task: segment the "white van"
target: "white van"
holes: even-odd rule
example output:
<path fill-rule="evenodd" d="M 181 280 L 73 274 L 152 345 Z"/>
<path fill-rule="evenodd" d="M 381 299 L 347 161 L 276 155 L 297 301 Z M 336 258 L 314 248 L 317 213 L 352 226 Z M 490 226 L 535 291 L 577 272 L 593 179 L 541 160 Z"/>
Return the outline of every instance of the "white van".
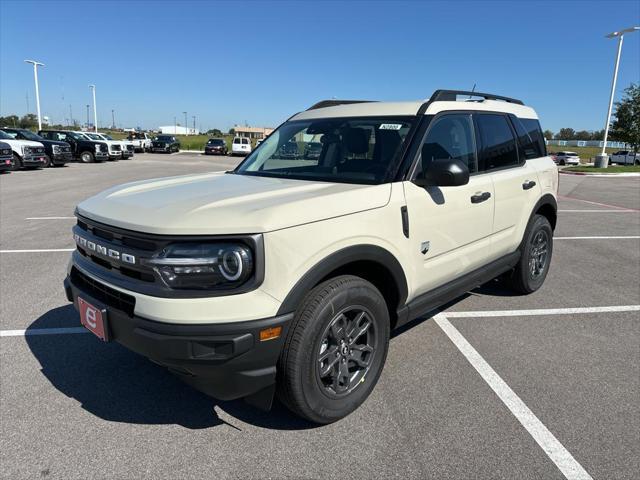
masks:
<path fill-rule="evenodd" d="M 250 139 L 243 137 L 234 137 L 232 144 L 232 148 L 231 155 L 248 155 L 252 151 Z"/>

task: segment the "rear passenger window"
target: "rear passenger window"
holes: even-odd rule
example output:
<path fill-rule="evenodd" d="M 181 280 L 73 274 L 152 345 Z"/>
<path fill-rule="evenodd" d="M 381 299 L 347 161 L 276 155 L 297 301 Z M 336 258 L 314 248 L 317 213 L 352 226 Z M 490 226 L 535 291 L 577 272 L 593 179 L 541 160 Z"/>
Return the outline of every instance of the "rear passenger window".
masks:
<path fill-rule="evenodd" d="M 546 156 L 546 145 L 544 137 L 538 120 L 534 119 L 519 119 L 516 117 L 512 117 L 516 120 L 514 123 L 519 136 L 521 135 L 517 128 L 519 123 L 524 129 L 529 137 L 531 143 L 524 149 L 529 149 L 535 152 L 535 156 L 533 157 L 526 155 L 525 158 L 537 158 Z"/>
<path fill-rule="evenodd" d="M 432 161 L 438 159 L 454 159 L 462 161 L 469 169 L 470 174 L 478 171 L 474 140 L 472 120 L 470 114 L 448 114 L 435 119 L 430 126 L 419 152 L 421 156 L 417 169 L 418 175 L 427 170 Z"/>
<path fill-rule="evenodd" d="M 516 142 L 506 116 L 497 114 L 475 114 L 481 141 L 480 160 L 484 170 L 490 170 L 516 166 L 519 164 L 516 146 Z"/>

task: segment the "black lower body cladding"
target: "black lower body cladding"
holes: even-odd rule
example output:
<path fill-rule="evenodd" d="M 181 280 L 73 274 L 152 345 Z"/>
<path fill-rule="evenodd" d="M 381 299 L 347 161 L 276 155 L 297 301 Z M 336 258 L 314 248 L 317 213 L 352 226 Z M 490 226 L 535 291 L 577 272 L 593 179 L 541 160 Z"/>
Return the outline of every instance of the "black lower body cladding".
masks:
<path fill-rule="evenodd" d="M 293 314 L 264 319 L 229 323 L 203 324 L 170 324 L 145 319 L 106 305 L 109 338 L 167 368 L 191 386 L 219 400 L 231 400 L 250 396 L 274 387 L 276 378 L 276 366 Z M 105 305 L 105 301 L 94 298 L 78 280 L 67 277 L 64 282 L 67 298 L 78 308 L 78 296 L 95 305 Z M 279 338 L 265 341 L 260 341 L 260 331 L 275 327 L 283 327 Z"/>

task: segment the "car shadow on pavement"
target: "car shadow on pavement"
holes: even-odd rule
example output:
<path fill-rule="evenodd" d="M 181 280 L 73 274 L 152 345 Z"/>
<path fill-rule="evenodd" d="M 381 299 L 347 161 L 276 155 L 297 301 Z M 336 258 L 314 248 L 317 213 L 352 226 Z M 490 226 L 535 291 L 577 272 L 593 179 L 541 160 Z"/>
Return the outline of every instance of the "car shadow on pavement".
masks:
<path fill-rule="evenodd" d="M 107 421 L 154 425 L 175 424 L 191 429 L 201 429 L 227 424 L 237 429 L 241 428 L 219 418 L 214 407 L 218 407 L 240 421 L 270 429 L 306 429 L 315 426 L 294 416 L 276 402 L 271 412 L 259 411 L 241 401 L 220 402 L 199 392 L 183 383 L 163 368 L 145 358 L 126 349 L 116 342 L 105 343 L 88 334 L 26 335 L 26 342 L 41 366 L 41 371 L 54 387 L 68 397 L 76 399 L 85 410 Z M 71 304 L 52 309 L 33 322 L 28 330 L 47 328 L 79 327 L 80 323 L 76 309 Z"/>

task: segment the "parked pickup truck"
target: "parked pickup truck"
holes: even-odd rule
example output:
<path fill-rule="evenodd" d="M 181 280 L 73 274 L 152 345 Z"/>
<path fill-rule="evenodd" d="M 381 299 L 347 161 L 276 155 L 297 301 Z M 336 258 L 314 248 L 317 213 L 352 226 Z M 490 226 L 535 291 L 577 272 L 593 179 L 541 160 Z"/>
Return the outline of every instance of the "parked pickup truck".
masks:
<path fill-rule="evenodd" d="M 46 139 L 65 142 L 70 145 L 74 158 L 81 160 L 84 163 L 101 162 L 109 158 L 109 150 L 106 141 L 95 141 L 87 137 L 80 132 L 61 130 L 42 130 L 37 133 Z"/>
<path fill-rule="evenodd" d="M 635 153 L 631 151 L 625 150 L 613 153 L 610 158 L 610 163 L 614 164 L 625 165 L 640 165 L 640 153 Z"/>
<path fill-rule="evenodd" d="M 91 132 L 77 132 L 80 133 L 89 139 L 97 141 L 104 141 L 108 146 L 108 152 L 109 160 L 118 160 L 122 158 L 122 153 L 123 147 L 121 143 L 117 141 L 112 140 L 108 140 L 100 134 Z"/>
<path fill-rule="evenodd" d="M 4 142 L 0 142 L 0 173 L 11 169 L 12 163 L 12 150 L 10 145 Z"/>
<path fill-rule="evenodd" d="M 0 141 L 10 145 L 12 149 L 12 157 L 11 170 L 19 170 L 22 168 L 42 168 L 46 163 L 45 148 L 42 143 L 26 140 L 19 140 L 8 134 L 0 130 Z"/>
<path fill-rule="evenodd" d="M 126 139 L 132 142 L 134 146 L 135 152 L 146 152 L 151 150 L 152 146 L 152 137 L 148 134 L 144 132 L 134 132 L 129 135 Z"/>
<path fill-rule="evenodd" d="M 70 145 L 65 142 L 50 140 L 44 138 L 27 129 L 3 127 L 2 130 L 9 135 L 18 140 L 27 140 L 42 143 L 45 149 L 45 162 L 44 167 L 57 166 L 62 166 L 66 163 L 70 162 L 73 158 Z"/>

